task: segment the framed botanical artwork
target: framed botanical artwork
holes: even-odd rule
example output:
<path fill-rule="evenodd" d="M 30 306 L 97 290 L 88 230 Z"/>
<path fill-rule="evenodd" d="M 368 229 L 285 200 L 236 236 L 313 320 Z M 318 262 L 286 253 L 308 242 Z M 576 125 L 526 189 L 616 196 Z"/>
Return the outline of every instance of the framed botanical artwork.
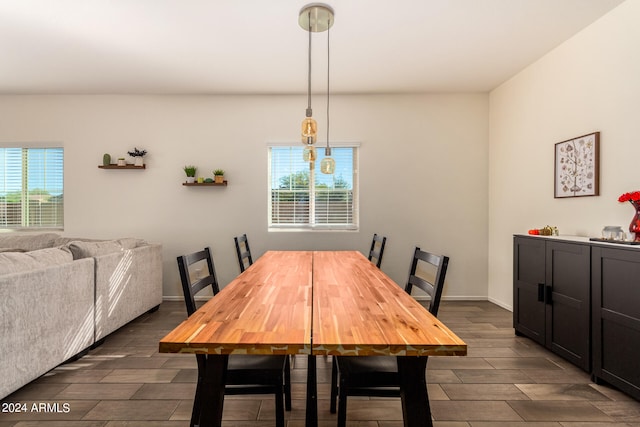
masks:
<path fill-rule="evenodd" d="M 599 147 L 600 131 L 588 134 L 555 144 L 555 163 L 554 198 L 561 198 L 599 195 Z"/>

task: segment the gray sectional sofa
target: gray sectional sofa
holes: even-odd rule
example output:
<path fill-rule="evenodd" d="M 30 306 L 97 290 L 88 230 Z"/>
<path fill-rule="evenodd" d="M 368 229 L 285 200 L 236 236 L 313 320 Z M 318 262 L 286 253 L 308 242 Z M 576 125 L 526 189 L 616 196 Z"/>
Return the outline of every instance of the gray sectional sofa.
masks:
<path fill-rule="evenodd" d="M 104 339 L 109 334 L 146 312 L 156 309 L 162 301 L 162 247 L 158 244 L 151 244 L 139 239 L 95 240 L 63 237 L 54 233 L 24 235 L 0 234 L 0 379 L 0 399 Z"/>

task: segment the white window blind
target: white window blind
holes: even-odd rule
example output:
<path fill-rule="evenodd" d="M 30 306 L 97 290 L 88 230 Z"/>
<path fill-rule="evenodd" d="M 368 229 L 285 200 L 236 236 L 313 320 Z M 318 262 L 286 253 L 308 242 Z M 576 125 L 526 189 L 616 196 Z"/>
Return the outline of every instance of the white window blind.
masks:
<path fill-rule="evenodd" d="M 63 148 L 0 148 L 0 228 L 11 229 L 40 228 L 63 229 Z"/>
<path fill-rule="evenodd" d="M 269 146 L 269 171 L 270 177 L 269 194 L 270 198 L 269 213 L 269 227 L 273 229 L 356 229 L 358 225 L 357 204 L 357 147 L 332 147 L 332 156 L 336 162 L 335 173 L 331 175 L 321 174 L 320 163 L 324 157 L 324 149 L 320 147 L 316 149 L 317 157 L 314 163 L 303 161 L 303 145 L 294 146 Z"/>

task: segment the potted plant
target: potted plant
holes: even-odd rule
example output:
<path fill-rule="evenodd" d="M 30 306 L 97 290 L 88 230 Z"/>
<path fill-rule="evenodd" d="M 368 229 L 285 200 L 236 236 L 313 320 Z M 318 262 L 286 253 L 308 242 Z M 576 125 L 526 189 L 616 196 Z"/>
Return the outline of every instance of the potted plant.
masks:
<path fill-rule="evenodd" d="M 128 151 L 129 156 L 134 157 L 134 165 L 140 167 L 144 166 L 144 162 L 143 158 L 147 153 L 146 149 L 140 150 L 135 147 L 133 151 Z"/>
<path fill-rule="evenodd" d="M 217 169 L 213 171 L 213 172 L 215 180 L 215 183 L 223 183 L 224 181 L 224 170 L 220 169 Z"/>
<path fill-rule="evenodd" d="M 184 171 L 187 177 L 187 183 L 194 183 L 197 168 L 196 167 L 192 165 L 188 165 L 183 168 Z"/>

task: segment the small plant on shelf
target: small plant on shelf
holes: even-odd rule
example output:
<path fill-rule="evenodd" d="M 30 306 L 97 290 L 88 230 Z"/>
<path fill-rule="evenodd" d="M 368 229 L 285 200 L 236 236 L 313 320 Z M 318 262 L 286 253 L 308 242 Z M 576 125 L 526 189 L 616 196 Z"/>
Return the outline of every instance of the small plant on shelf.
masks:
<path fill-rule="evenodd" d="M 215 169 L 213 172 L 216 184 L 217 183 L 223 183 L 224 181 L 224 170 L 220 169 Z"/>
<path fill-rule="evenodd" d="M 143 158 L 147 153 L 147 151 L 143 149 L 141 150 L 137 149 L 135 146 L 133 151 L 128 151 L 128 155 L 134 158 L 134 165 L 140 167 L 144 165 L 144 161 Z"/>
<path fill-rule="evenodd" d="M 128 151 L 128 155 L 132 157 L 144 157 L 147 153 L 147 151 L 143 149 L 142 150 L 138 150 L 135 146 L 133 151 Z"/>
<path fill-rule="evenodd" d="M 197 169 L 196 167 L 192 165 L 187 165 L 189 166 L 184 166 L 184 168 L 183 169 L 187 177 L 187 181 L 188 183 L 192 183 L 195 181 L 195 177 Z"/>

